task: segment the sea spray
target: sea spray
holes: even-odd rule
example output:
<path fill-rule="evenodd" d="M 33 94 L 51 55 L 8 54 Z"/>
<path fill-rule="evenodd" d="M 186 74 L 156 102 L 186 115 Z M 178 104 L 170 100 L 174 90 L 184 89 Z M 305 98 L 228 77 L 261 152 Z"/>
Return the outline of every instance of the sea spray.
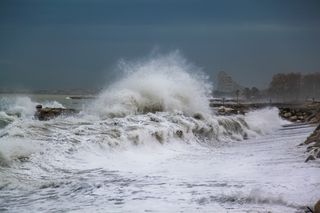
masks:
<path fill-rule="evenodd" d="M 165 111 L 169 112 L 180 111 L 190 116 L 194 115 L 195 113 L 210 114 L 208 99 L 211 91 L 211 86 L 207 81 L 207 77 L 202 73 L 200 69 L 190 64 L 177 52 L 174 52 L 169 54 L 160 56 L 146 60 L 130 62 L 122 61 L 119 64 L 119 70 L 125 74 L 124 78 L 108 87 L 108 89 L 101 93 L 99 97 L 91 109 L 98 112 L 101 117 L 121 117 L 132 114 L 142 114 L 150 112 Z"/>
<path fill-rule="evenodd" d="M 8 113 L 12 115 L 20 116 L 26 118 L 33 116 L 33 115 L 35 111 L 35 107 L 37 103 L 33 102 L 29 97 L 23 96 L 13 96 L 9 97 L 1 97 L 0 100 L 0 111 Z"/>
<path fill-rule="evenodd" d="M 246 114 L 245 119 L 246 123 L 250 126 L 250 129 L 261 134 L 269 134 L 273 131 L 280 128 L 280 126 L 285 125 L 290 123 L 290 122 L 283 120 L 279 115 L 279 111 L 276 107 L 272 107 L 270 108 L 266 108 L 249 112 Z"/>
<path fill-rule="evenodd" d="M 0 97 L 0 112 L 4 113 L 11 116 L 15 116 L 29 119 L 33 117 L 36 110 L 36 105 L 40 104 L 44 107 L 53 107 L 64 108 L 64 106 L 60 103 L 59 102 L 54 100 L 50 101 L 45 101 L 41 103 L 34 101 L 29 97 L 28 96 L 24 96 L 18 95 L 20 96 L 11 95 L 13 96 L 6 96 Z"/>

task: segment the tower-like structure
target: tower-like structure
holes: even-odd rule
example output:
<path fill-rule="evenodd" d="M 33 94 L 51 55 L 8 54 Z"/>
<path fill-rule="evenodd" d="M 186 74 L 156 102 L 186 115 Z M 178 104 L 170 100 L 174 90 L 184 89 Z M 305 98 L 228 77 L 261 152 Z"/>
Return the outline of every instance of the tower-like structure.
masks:
<path fill-rule="evenodd" d="M 237 90 L 241 90 L 242 87 L 232 79 L 232 77 L 225 72 L 223 71 L 222 71 L 218 73 L 217 80 L 217 90 L 220 92 L 227 93 L 231 93 Z"/>

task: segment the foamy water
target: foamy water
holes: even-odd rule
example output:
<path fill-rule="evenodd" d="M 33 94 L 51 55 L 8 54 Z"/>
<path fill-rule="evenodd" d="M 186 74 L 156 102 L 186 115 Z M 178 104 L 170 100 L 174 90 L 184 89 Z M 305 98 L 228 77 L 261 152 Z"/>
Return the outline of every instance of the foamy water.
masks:
<path fill-rule="evenodd" d="M 282 127 L 286 122 L 278 118 L 278 110 L 274 108 L 264 109 L 237 116 L 216 116 L 213 110 L 208 107 L 208 84 L 203 74 L 192 74 L 195 68 L 175 53 L 142 62 L 125 62 L 120 65 L 127 75 L 109 87 L 83 109 L 79 115 L 68 117 L 60 117 L 47 121 L 40 121 L 33 119 L 34 107 L 38 103 L 27 97 L 1 99 L 1 107 L 0 118 L 3 122 L 0 132 L 0 211 L 17 212 L 206 212 L 302 212 L 305 206 L 311 206 L 319 197 L 320 171 L 318 162 L 304 163 L 306 147 L 296 147 L 314 130 L 311 126 Z M 62 103 L 52 100 L 39 103 L 46 105 L 64 107 Z"/>

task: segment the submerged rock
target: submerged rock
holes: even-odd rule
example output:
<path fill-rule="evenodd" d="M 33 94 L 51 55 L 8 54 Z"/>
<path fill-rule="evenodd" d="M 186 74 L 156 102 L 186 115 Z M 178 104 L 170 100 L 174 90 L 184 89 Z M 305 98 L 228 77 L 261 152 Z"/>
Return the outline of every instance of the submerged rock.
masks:
<path fill-rule="evenodd" d="M 203 120 L 204 118 L 202 114 L 198 113 L 197 113 L 193 115 L 193 119 L 194 118 L 198 120 Z"/>
<path fill-rule="evenodd" d="M 304 161 L 307 162 L 311 160 L 315 160 L 315 157 L 313 155 L 309 155 L 307 159 Z"/>
<path fill-rule="evenodd" d="M 51 108 L 45 107 L 47 108 L 42 108 L 42 105 L 37 105 L 36 108 L 37 110 L 34 116 L 36 118 L 42 121 L 47 120 L 49 120 L 58 116 L 63 115 L 73 115 L 77 113 L 78 113 L 78 111 L 74 109 L 56 108 Z"/>
<path fill-rule="evenodd" d="M 176 134 L 179 138 L 182 138 L 183 136 L 183 131 L 182 130 L 178 130 L 177 129 Z"/>

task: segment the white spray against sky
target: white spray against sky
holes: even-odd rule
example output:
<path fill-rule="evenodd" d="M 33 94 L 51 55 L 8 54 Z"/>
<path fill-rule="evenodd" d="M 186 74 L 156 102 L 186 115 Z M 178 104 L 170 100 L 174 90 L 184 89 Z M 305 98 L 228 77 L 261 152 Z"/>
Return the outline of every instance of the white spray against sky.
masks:
<path fill-rule="evenodd" d="M 94 110 L 98 111 L 103 116 L 113 117 L 124 116 L 130 114 L 136 114 L 159 111 L 181 111 L 189 116 L 195 113 L 202 113 L 206 114 L 210 113 L 208 100 L 211 87 L 207 80 L 208 78 L 203 74 L 199 68 L 190 64 L 182 57 L 178 51 L 176 51 L 166 55 L 162 55 L 145 60 L 141 60 L 130 62 L 122 60 L 119 64 L 120 71 L 124 73 L 125 77 L 111 85 L 108 89 L 103 92 L 98 99 L 95 104 Z"/>

